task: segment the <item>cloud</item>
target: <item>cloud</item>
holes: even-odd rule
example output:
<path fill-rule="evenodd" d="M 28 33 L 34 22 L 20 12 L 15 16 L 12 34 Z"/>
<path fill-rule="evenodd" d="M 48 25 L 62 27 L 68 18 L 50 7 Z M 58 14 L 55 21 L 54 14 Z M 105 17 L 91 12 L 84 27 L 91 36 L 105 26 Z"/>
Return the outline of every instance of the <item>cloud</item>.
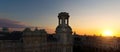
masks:
<path fill-rule="evenodd" d="M 20 28 L 31 27 L 26 24 L 22 22 L 13 20 L 8 19 L 0 18 L 0 27 L 4 27 L 13 28 Z"/>

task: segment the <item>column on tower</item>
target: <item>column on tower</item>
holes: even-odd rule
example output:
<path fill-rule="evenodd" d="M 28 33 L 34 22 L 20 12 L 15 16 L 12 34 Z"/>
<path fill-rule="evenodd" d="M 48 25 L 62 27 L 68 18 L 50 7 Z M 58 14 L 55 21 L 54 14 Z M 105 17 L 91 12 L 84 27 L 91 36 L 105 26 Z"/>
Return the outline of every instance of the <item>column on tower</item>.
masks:
<path fill-rule="evenodd" d="M 67 25 L 69 25 L 69 20 L 67 18 Z"/>
<path fill-rule="evenodd" d="M 59 24 L 60 26 L 60 22 L 61 22 L 59 18 Z"/>

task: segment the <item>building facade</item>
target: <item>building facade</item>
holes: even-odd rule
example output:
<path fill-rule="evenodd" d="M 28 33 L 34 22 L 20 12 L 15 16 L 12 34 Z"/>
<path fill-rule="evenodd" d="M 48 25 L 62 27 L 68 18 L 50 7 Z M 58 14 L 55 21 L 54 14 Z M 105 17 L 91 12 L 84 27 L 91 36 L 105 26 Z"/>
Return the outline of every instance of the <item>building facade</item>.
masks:
<path fill-rule="evenodd" d="M 47 33 L 44 29 L 40 29 L 40 30 L 36 28 L 33 32 L 30 28 L 25 28 L 25 30 L 21 32 L 15 32 L 9 33 L 5 31 L 6 32 L 0 32 L 0 52 L 73 52 L 73 43 L 72 30 L 70 26 L 69 25 L 69 14 L 65 12 L 62 12 L 58 14 L 58 26 L 56 28 L 55 34 L 49 35 Z"/>

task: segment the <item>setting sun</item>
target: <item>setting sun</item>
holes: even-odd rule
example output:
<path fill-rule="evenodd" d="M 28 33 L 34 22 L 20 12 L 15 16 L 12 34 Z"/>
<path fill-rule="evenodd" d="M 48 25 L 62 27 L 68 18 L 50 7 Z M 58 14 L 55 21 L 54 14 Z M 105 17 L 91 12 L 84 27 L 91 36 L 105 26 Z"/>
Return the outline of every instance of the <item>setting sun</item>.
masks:
<path fill-rule="evenodd" d="M 110 30 L 106 30 L 103 32 L 103 36 L 113 36 L 113 32 Z"/>

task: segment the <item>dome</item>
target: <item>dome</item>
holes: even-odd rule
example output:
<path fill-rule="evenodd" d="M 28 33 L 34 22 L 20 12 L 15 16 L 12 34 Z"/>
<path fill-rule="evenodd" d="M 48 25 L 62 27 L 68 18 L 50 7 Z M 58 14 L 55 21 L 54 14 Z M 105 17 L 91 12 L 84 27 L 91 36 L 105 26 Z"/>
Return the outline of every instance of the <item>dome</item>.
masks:
<path fill-rule="evenodd" d="M 69 17 L 69 13 L 66 12 L 62 12 L 58 14 L 58 18 L 61 19 L 63 18 L 68 19 Z"/>
<path fill-rule="evenodd" d="M 66 25 L 67 26 L 57 26 L 56 30 L 56 34 L 58 32 L 72 32 L 72 30 L 70 26 Z"/>

